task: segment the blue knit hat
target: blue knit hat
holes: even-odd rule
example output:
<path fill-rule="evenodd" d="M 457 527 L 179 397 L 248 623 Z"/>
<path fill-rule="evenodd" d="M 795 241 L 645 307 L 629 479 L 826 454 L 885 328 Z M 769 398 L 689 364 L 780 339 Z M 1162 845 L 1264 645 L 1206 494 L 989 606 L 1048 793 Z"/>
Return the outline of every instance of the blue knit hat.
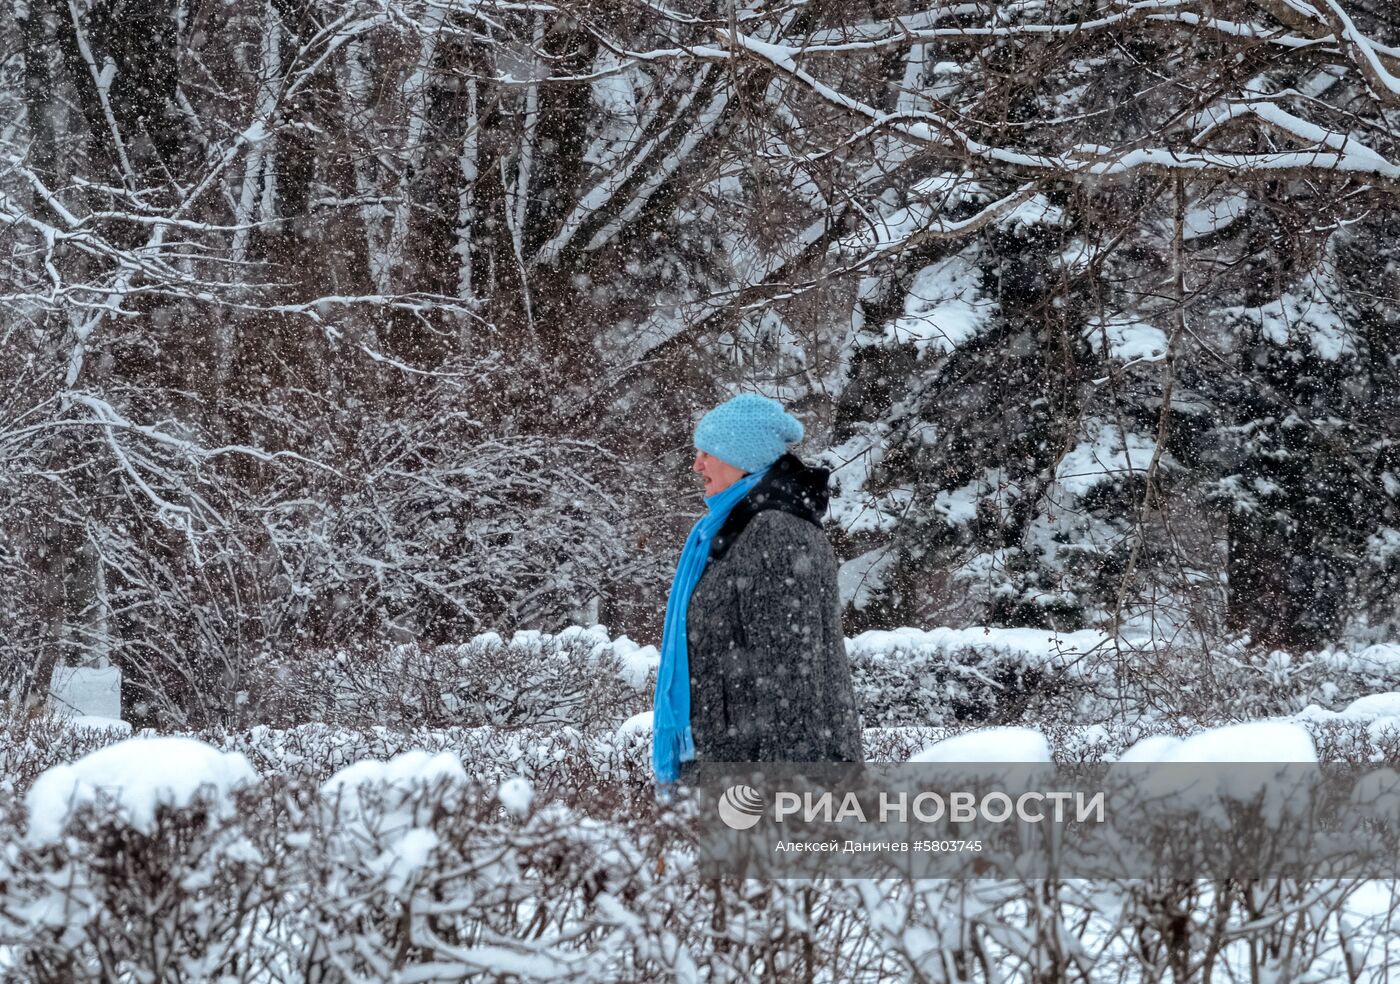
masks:
<path fill-rule="evenodd" d="M 787 450 L 787 446 L 801 440 L 805 429 L 799 420 L 787 412 L 778 401 L 754 394 L 741 394 L 712 409 L 702 417 L 696 428 L 694 441 L 696 448 L 751 474 L 771 466 Z"/>

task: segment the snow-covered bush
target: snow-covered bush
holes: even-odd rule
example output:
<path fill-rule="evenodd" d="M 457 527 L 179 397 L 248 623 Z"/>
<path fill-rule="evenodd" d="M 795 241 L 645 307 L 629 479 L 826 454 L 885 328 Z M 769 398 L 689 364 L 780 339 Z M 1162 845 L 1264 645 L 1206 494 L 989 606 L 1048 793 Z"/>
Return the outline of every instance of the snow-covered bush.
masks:
<path fill-rule="evenodd" d="M 685 798 L 665 807 L 621 777 L 582 771 L 567 795 L 515 772 L 514 748 L 484 744 L 453 750 L 379 748 L 322 776 L 278 770 L 313 744 L 305 734 L 298 753 L 264 730 L 245 747 L 262 775 L 245 786 L 240 761 L 215 743 L 181 739 L 185 762 L 214 781 L 180 789 L 148 738 L 128 740 L 48 772 L 35 786 L 41 796 L 0 799 L 0 974 L 19 982 L 264 982 L 507 979 L 636 982 L 660 980 L 983 981 L 1214 979 L 1211 972 L 1331 980 L 1381 981 L 1400 970 L 1387 926 L 1400 907 L 1388 883 L 971 881 L 770 881 L 698 878 L 688 847 L 695 805 Z M 68 813 L 43 790 L 69 776 L 115 765 L 142 780 L 135 788 Z M 253 744 L 285 749 L 281 760 L 253 755 Z"/>
<path fill-rule="evenodd" d="M 1029 660 L 1025 653 L 987 648 L 908 645 L 898 641 L 886 649 L 868 645 L 851 645 L 849 653 L 858 702 L 866 726 L 937 725 L 963 723 L 1011 723 L 1048 716 L 1077 689 L 1066 667 Z"/>
<path fill-rule="evenodd" d="M 566 724 L 586 730 L 611 727 L 649 705 L 657 657 L 655 647 L 639 647 L 624 636 L 612 639 L 603 626 L 571 627 L 555 635 L 522 630 L 507 641 L 494 633 L 481 634 L 462 644 L 427 647 L 408 645 L 384 649 L 344 649 L 306 654 L 266 664 L 244 715 L 250 722 L 291 725 L 317 719 L 350 725 L 381 725 L 401 728 L 462 726 L 537 727 Z"/>
<path fill-rule="evenodd" d="M 1032 722 L 1045 727 L 1115 721 L 1171 729 L 1180 717 L 1200 722 L 1295 714 L 1311 706 L 1337 710 L 1366 695 L 1400 691 L 1400 649 L 1392 645 L 1293 654 L 1228 642 L 1212 649 L 1113 638 L 1092 630 L 1057 635 L 1045 630 L 976 628 L 870 631 L 846 641 L 857 699 L 866 728 L 961 727 Z M 242 716 L 250 722 L 293 727 L 313 720 L 350 729 L 391 728 L 398 731 L 482 727 L 541 729 L 566 726 L 591 734 L 604 732 L 651 706 L 658 654 L 596 624 L 551 634 L 521 632 L 507 640 L 491 632 L 452 646 L 323 651 L 268 665 Z"/>

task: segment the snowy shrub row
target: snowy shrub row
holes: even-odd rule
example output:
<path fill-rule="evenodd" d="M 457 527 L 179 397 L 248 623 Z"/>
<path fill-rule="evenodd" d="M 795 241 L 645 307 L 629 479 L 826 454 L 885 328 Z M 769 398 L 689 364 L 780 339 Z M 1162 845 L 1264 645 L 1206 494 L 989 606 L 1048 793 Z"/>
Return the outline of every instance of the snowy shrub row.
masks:
<path fill-rule="evenodd" d="M 650 722 L 644 714 L 615 729 L 586 733 L 572 727 L 502 729 L 489 727 L 416 728 L 402 731 L 381 727 L 355 728 L 310 724 L 284 729 L 259 726 L 242 732 L 206 731 L 187 735 L 226 753 L 242 755 L 260 775 L 295 782 L 322 782 L 355 762 L 387 760 L 412 751 L 451 755 L 462 763 L 468 780 L 487 787 L 518 776 L 528 781 L 542 796 L 571 801 L 583 790 L 606 787 L 619 803 L 630 804 L 650 798 L 655 787 L 650 764 Z M 868 761 L 902 762 L 950 739 L 989 741 L 999 732 L 1033 734 L 1049 759 L 1063 763 L 1094 763 L 1113 760 L 1146 738 L 1183 739 L 1207 729 L 1182 719 L 1171 723 L 1110 720 L 1091 724 L 1049 723 L 1032 728 L 976 728 L 959 725 L 866 728 L 863 748 Z M 1362 699 L 1356 704 L 1389 700 L 1388 706 L 1312 714 L 1255 722 L 1251 726 L 1284 725 L 1306 736 L 1321 762 L 1400 764 L 1400 693 Z M 127 738 L 122 731 L 67 726 L 60 721 L 39 719 L 27 728 L 0 732 L 0 798 L 23 796 L 42 773 Z"/>
<path fill-rule="evenodd" d="M 1215 722 L 1285 715 L 1344 706 L 1369 695 L 1400 691 L 1400 646 L 1378 644 L 1355 652 L 1327 650 L 1297 655 L 1249 647 L 1244 641 L 1225 642 L 1210 650 L 1143 640 L 1126 641 L 1093 630 L 1056 634 L 1043 630 L 978 627 L 963 629 L 869 631 L 847 641 L 853 672 L 867 726 L 1012 724 L 1029 722 L 1069 725 L 1092 722 L 1133 722 L 1159 729 Z"/>
<path fill-rule="evenodd" d="M 505 727 L 571 725 L 587 730 L 613 726 L 650 704 L 656 649 L 638 647 L 624 636 L 611 640 L 601 625 L 588 630 L 576 626 L 554 635 L 519 631 L 508 643 L 495 633 L 480 634 L 467 643 L 424 648 L 415 645 L 313 653 L 268 664 L 257 676 L 257 687 L 248 694 L 244 716 L 248 722 L 289 725 L 318 720 L 350 725 L 405 727 L 492 726 Z"/>
<path fill-rule="evenodd" d="M 1118 643 L 1098 631 L 1053 634 L 1043 630 L 974 628 L 866 632 L 847 641 L 858 701 L 867 727 L 946 726 L 1145 720 L 1171 726 L 1179 717 L 1205 722 L 1294 714 L 1312 706 L 1336 709 L 1370 694 L 1400 691 L 1400 646 L 1375 646 L 1356 652 L 1325 651 L 1298 656 L 1231 643 L 1209 651 L 1178 646 Z M 379 725 L 401 730 L 458 726 L 535 727 L 571 726 L 590 733 L 607 729 L 650 707 L 658 653 L 596 626 L 571 628 L 554 635 L 521 631 L 508 641 L 491 633 L 459 645 L 346 651 L 310 655 L 268 666 L 246 705 L 245 722 L 292 726 L 312 720 L 359 727 Z"/>
<path fill-rule="evenodd" d="M 664 807 L 620 778 L 585 773 L 566 798 L 516 774 L 491 782 L 458 754 L 421 748 L 347 763 L 326 778 L 260 772 L 255 756 L 184 738 L 131 739 L 47 772 L 21 797 L 0 798 L 5 850 L 0 855 L 0 974 L 30 982 L 141 981 L 184 982 L 581 981 L 884 980 L 967 981 L 1216 979 L 1215 975 L 1267 979 L 1382 980 L 1398 968 L 1386 927 L 1400 906 L 1385 884 L 981 881 L 767 881 L 699 878 L 688 847 L 695 804 L 685 799 Z M 263 734 L 263 747 L 282 747 L 285 762 L 299 753 Z M 103 784 L 114 773 L 126 781 L 118 792 Z"/>

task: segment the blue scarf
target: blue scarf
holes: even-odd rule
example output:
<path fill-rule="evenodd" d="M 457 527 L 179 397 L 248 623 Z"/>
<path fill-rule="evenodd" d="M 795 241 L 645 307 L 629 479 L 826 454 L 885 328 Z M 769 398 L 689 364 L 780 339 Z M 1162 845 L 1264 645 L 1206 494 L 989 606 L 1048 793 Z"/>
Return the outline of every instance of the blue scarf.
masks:
<path fill-rule="evenodd" d="M 765 469 L 745 476 L 726 489 L 704 500 L 709 512 L 695 523 L 686 540 L 668 596 L 653 712 L 653 765 L 658 782 L 671 783 L 679 779 L 679 762 L 695 759 L 695 752 L 690 723 L 690 681 L 686 619 L 691 595 L 706 566 L 713 536 L 717 534 L 731 510 L 758 482 L 766 473 Z"/>

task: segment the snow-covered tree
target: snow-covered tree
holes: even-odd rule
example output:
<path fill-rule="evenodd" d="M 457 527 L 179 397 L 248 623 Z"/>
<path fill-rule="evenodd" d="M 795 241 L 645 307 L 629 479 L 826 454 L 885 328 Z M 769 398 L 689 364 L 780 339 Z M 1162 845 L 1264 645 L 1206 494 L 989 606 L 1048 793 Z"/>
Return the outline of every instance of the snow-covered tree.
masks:
<path fill-rule="evenodd" d="M 151 701 L 175 678 L 219 708 L 236 698 L 250 656 L 339 634 L 435 636 L 509 621 L 549 628 L 587 616 L 654 634 L 677 542 L 699 504 L 684 468 L 695 414 L 740 386 L 785 398 L 811 426 L 806 453 L 837 468 L 833 523 L 855 624 L 967 620 L 1246 632 L 1305 644 L 1392 619 L 1397 538 L 1390 218 L 1400 181 L 1400 41 L 1393 13 L 1371 0 L 981 3 L 687 3 L 244 0 L 219 5 L 24 0 L 0 22 L 8 56 L 0 71 L 0 237 L 5 267 L 0 361 L 14 384 L 0 399 L 0 573 L 14 630 L 0 644 L 39 680 L 54 661 L 113 656 Z"/>

